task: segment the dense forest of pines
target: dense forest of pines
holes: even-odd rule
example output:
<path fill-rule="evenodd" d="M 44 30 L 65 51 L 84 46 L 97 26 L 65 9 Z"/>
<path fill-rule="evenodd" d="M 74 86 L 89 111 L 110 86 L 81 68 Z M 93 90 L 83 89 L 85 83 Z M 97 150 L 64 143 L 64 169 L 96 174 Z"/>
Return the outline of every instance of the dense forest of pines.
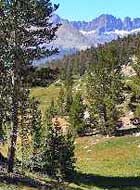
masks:
<path fill-rule="evenodd" d="M 69 116 L 69 121 L 74 129 L 80 136 L 87 131 L 92 130 L 96 128 L 101 134 L 106 135 L 115 135 L 119 132 L 117 130 L 120 125 L 120 117 L 125 114 L 122 109 L 123 103 L 127 100 L 126 94 L 130 94 L 130 101 L 128 106 L 130 111 L 134 112 L 134 118 L 137 118 L 139 124 L 140 111 L 139 106 L 139 63 L 140 41 L 140 35 L 138 34 L 136 35 L 131 35 L 103 45 L 100 45 L 96 48 L 87 49 L 86 51 L 82 51 L 74 55 L 64 57 L 63 60 L 60 60 L 53 63 L 49 63 L 49 68 L 60 70 L 59 78 L 61 82 L 60 86 L 62 86 L 60 92 L 56 106 L 60 115 Z M 80 90 L 74 90 L 76 83 L 80 82 L 81 79 L 84 87 L 84 85 L 87 86 L 83 88 L 82 86 Z M 130 72 L 127 76 L 124 70 L 128 68 L 126 67 L 130 67 L 133 72 L 134 76 L 131 76 Z M 87 111 L 90 116 L 86 122 L 84 119 L 84 115 Z"/>
<path fill-rule="evenodd" d="M 132 34 L 134 35 L 130 35 L 127 37 L 122 38 L 118 38 L 118 40 L 115 40 L 109 43 L 105 43 L 104 45 L 100 45 L 96 48 L 93 47 L 84 51 L 85 50 L 83 50 L 79 52 L 75 55 L 66 56 L 62 59 L 64 60 L 59 60 L 52 63 L 48 63 L 51 68 L 61 68 L 65 69 L 65 68 L 67 64 L 71 64 L 73 68 L 73 73 L 83 75 L 86 70 L 88 69 L 90 64 L 92 64 L 96 63 L 98 57 L 97 56 L 97 52 L 100 51 L 101 48 L 106 49 L 110 48 L 111 46 L 115 46 L 116 48 L 116 56 L 122 53 L 121 51 L 125 51 L 129 57 L 130 56 L 137 54 L 139 50 L 140 39 L 140 35 L 138 34 Z"/>
<path fill-rule="evenodd" d="M 135 34 L 131 35 L 127 36 L 129 37 L 120 38 L 109 43 L 105 43 L 104 45 L 99 45 L 97 48 L 93 47 L 88 49 L 84 51 L 83 50 L 73 55 L 68 56 L 64 56 L 64 58 L 60 60 L 58 60 L 44 64 L 43 68 L 36 68 L 37 72 L 36 74 L 35 72 L 35 68 L 31 69 L 31 73 L 34 73 L 34 77 L 35 75 L 37 76 L 33 78 L 36 80 L 41 81 L 41 75 L 42 76 L 46 76 L 46 82 L 48 78 L 48 82 L 49 80 L 48 70 L 51 76 L 50 79 L 52 79 L 52 82 L 59 78 L 60 74 L 62 78 L 65 73 L 66 75 L 68 65 L 71 65 L 72 69 L 72 75 L 76 75 L 81 76 L 90 68 L 90 65 L 95 65 L 93 64 L 97 62 L 98 56 L 98 52 L 102 49 L 106 49 L 106 50 L 112 46 L 116 47 L 115 57 L 116 56 L 120 56 L 120 53 L 121 55 L 124 60 L 122 60 L 123 64 L 124 65 L 129 63 L 129 59 L 133 56 L 136 55 L 136 57 L 139 53 L 140 35 L 140 34 Z M 46 84 L 41 84 L 33 83 L 34 86 L 42 86 Z M 125 57 L 123 57 L 123 53 L 125 53 Z M 40 75 L 40 79 L 38 79 L 39 77 Z"/>
<path fill-rule="evenodd" d="M 54 5 L 48 0 L 37 1 L 33 0 L 23 2 L 22 0 L 16 1 L 1 1 L 0 4 L 0 97 L 0 144 L 8 149 L 6 158 L 0 153 L 0 164 L 4 175 L 11 173 L 20 175 L 31 174 L 42 177 L 45 176 L 55 179 L 62 188 L 63 181 L 73 180 L 76 174 L 75 167 L 76 160 L 74 152 L 75 148 L 75 138 L 79 136 L 90 135 L 94 132 L 106 136 L 110 136 L 117 135 L 121 115 L 125 114 L 122 106 L 126 99 L 126 94 L 130 96 L 129 108 L 134 114 L 134 118 L 140 119 L 140 91 L 139 87 L 140 83 L 140 35 L 134 35 L 119 39 L 110 43 L 91 48 L 80 52 L 72 56 L 67 56 L 60 60 L 53 63 L 49 63 L 47 67 L 37 68 L 31 66 L 32 61 L 36 58 L 53 55 L 57 50 L 55 49 L 48 50 L 40 47 L 47 39 L 49 44 L 55 37 L 55 33 L 59 26 L 49 22 L 49 19 L 58 6 Z M 57 99 L 52 101 L 43 115 L 40 109 L 38 100 L 30 96 L 30 88 L 40 86 L 44 87 L 59 80 L 60 91 Z M 60 126 L 59 119 L 60 117 L 65 119 L 69 123 L 69 127 L 65 133 Z M 123 68 L 130 65 L 135 73 L 135 76 L 127 76 L 122 72 Z M 75 84 L 81 81 L 84 87 L 79 90 L 74 90 Z M 39 29 L 33 29 L 36 25 Z"/>

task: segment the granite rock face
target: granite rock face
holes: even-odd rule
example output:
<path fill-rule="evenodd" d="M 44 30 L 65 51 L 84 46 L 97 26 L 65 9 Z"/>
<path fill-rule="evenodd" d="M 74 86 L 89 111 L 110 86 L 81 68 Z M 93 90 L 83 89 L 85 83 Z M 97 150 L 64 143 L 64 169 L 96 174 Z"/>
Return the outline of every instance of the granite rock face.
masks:
<path fill-rule="evenodd" d="M 57 36 L 56 40 L 51 43 L 51 47 L 52 46 L 59 48 L 60 54 L 44 59 L 44 63 L 48 60 L 56 59 L 60 59 L 65 55 L 72 54 L 77 51 L 84 50 L 93 46 L 98 46 L 98 44 L 104 44 L 105 42 L 109 42 L 119 37 L 123 37 L 128 35 L 131 34 L 140 32 L 140 18 L 131 19 L 130 17 L 127 17 L 123 19 L 117 18 L 112 15 L 106 14 L 102 14 L 102 15 L 88 22 L 84 21 L 71 21 L 64 19 L 60 18 L 57 14 L 52 17 L 52 21 L 55 25 L 57 23 L 61 23 L 61 25 L 58 31 L 57 32 Z"/>

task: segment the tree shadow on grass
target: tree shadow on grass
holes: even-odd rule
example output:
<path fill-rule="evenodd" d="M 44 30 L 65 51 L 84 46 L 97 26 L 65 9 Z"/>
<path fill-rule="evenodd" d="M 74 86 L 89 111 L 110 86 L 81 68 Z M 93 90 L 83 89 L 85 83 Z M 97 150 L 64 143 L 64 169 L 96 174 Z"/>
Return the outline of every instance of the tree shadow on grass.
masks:
<path fill-rule="evenodd" d="M 74 180 L 75 184 L 82 186 L 94 186 L 105 189 L 118 190 L 140 190 L 140 176 L 138 177 L 111 177 L 101 176 L 90 174 L 77 173 L 77 174 Z"/>

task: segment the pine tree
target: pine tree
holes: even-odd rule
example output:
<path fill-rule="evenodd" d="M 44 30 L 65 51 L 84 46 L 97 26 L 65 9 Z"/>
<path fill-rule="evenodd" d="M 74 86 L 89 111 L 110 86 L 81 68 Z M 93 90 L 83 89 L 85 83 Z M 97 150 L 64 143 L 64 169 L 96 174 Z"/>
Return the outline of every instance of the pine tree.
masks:
<path fill-rule="evenodd" d="M 67 135 L 65 137 L 63 134 L 62 149 L 60 148 L 62 156 L 61 158 L 60 156 L 61 168 L 60 167 L 61 174 L 63 179 L 69 180 L 74 179 L 75 173 L 75 165 L 76 161 L 75 154 L 75 144 L 74 146 L 75 141 L 75 137 L 73 133 L 71 132 L 73 131 L 69 131 Z"/>
<path fill-rule="evenodd" d="M 65 115 L 65 92 L 63 87 L 61 87 L 59 94 L 59 96 L 57 102 L 58 109 L 59 115 Z"/>
<path fill-rule="evenodd" d="M 100 47 L 97 53 L 97 57 L 96 61 L 93 65 L 92 64 L 90 69 L 89 74 L 87 85 L 87 90 L 88 98 L 92 115 L 96 124 L 96 125 L 102 134 L 106 135 L 110 135 L 115 134 L 116 126 L 117 121 L 119 117 L 119 111 L 116 106 L 116 105 L 120 104 L 123 100 L 123 96 L 122 89 L 123 91 L 122 75 L 121 71 L 122 65 L 126 63 L 122 61 L 124 60 L 123 55 L 126 59 L 120 48 L 120 52 L 118 52 L 118 47 L 110 45 L 108 48 Z"/>
<path fill-rule="evenodd" d="M 42 116 L 41 111 L 39 109 L 39 102 L 37 101 L 34 98 L 31 100 L 30 107 L 31 122 L 32 130 L 31 128 L 32 134 L 32 156 L 30 156 L 31 162 L 31 169 L 38 172 L 42 170 L 41 155 L 42 157 L 42 149 L 44 141 L 43 131 Z"/>
<path fill-rule="evenodd" d="M 32 125 L 31 127 L 30 116 L 31 118 L 30 111 L 30 104 L 29 95 L 29 91 L 24 91 L 24 95 L 22 92 L 22 97 L 18 97 L 20 98 L 19 101 L 20 102 L 19 107 L 19 137 L 21 141 L 21 159 L 22 157 L 21 164 L 21 169 L 22 173 L 24 173 L 28 166 L 28 164 L 30 152 L 29 150 L 31 149 L 30 142 L 31 129 Z"/>
<path fill-rule="evenodd" d="M 55 127 L 50 126 L 48 129 L 45 147 L 44 146 L 43 161 L 44 164 L 43 167 L 44 172 L 48 174 L 50 176 L 58 180 L 59 181 L 66 179 L 69 179 L 73 177 L 75 165 L 74 148 L 74 139 L 72 135 L 71 134 L 63 135 L 61 131 L 57 126 Z"/>
<path fill-rule="evenodd" d="M 64 135 L 61 129 L 60 124 L 57 118 L 55 119 L 55 123 L 52 123 L 52 118 L 53 120 L 54 115 L 50 114 L 49 110 L 53 110 L 52 109 L 48 109 L 48 111 L 46 115 L 47 116 L 46 121 L 46 125 L 47 131 L 46 140 L 43 152 L 42 159 L 43 167 L 43 171 L 47 174 L 60 182 L 73 176 L 74 168 L 75 168 L 74 145 L 74 138 L 72 134 L 72 133 L 69 132 L 67 135 Z"/>
<path fill-rule="evenodd" d="M 28 85 L 26 85 L 26 74 L 29 67 L 33 60 L 42 57 L 51 55 L 56 52 L 56 49 L 49 50 L 43 47 L 43 43 L 50 43 L 55 37 L 55 33 L 59 25 L 54 26 L 49 20 L 53 12 L 59 7 L 56 5 L 53 6 L 50 0 L 15 0 L 6 1 L 8 0 L 2 0 L 0 3 L 0 48 L 1 64 L 9 68 L 9 75 L 11 79 L 11 109 L 10 113 L 11 117 L 11 140 L 8 155 L 8 172 L 13 172 L 14 163 L 18 132 L 19 130 L 19 116 L 18 118 L 20 103 L 20 93 L 22 93 L 28 89 Z"/>
<path fill-rule="evenodd" d="M 69 121 L 70 119 L 71 126 L 76 132 L 77 133 L 79 134 L 77 135 L 82 135 L 84 133 L 85 129 L 84 115 L 85 107 L 83 104 L 83 100 L 80 93 L 77 93 L 74 98 L 73 101 L 70 112 L 69 117 Z"/>
<path fill-rule="evenodd" d="M 71 106 L 73 101 L 73 94 L 72 89 L 73 91 L 72 87 L 73 89 L 73 74 L 72 76 L 73 70 L 72 65 L 68 63 L 65 69 L 65 76 L 64 81 L 65 97 L 65 111 L 67 115 L 70 111 Z"/>
<path fill-rule="evenodd" d="M 46 174 L 47 171 L 47 174 L 53 177 L 56 177 L 56 172 L 57 174 L 56 170 L 57 170 L 56 164 L 55 161 L 56 163 L 56 158 L 55 151 L 57 144 L 54 143 L 54 138 L 55 140 L 54 133 L 53 125 L 52 121 L 55 117 L 56 116 L 55 114 L 54 101 L 52 101 L 50 105 L 46 111 L 46 115 L 44 116 L 46 116 L 45 121 L 46 127 L 45 125 L 46 131 L 44 132 L 48 134 L 45 135 L 45 144 L 43 150 L 42 158 L 43 170 Z"/>
<path fill-rule="evenodd" d="M 140 82 L 140 43 L 138 42 L 137 48 L 136 50 L 135 57 L 133 56 L 135 58 L 135 62 L 134 64 L 133 59 L 131 65 L 134 70 L 136 74 L 136 75 L 131 78 L 131 79 L 127 84 L 127 85 L 129 88 L 129 93 L 131 93 L 131 96 L 129 106 L 132 111 L 133 111 L 136 118 L 140 118 L 140 88 L 139 90 Z"/>

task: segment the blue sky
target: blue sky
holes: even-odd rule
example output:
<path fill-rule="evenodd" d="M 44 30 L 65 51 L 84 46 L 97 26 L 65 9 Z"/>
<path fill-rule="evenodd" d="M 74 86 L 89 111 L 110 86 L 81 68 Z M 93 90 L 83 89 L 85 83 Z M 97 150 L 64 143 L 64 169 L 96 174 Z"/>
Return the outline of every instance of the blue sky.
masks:
<path fill-rule="evenodd" d="M 88 21 L 102 14 L 106 13 L 111 14 L 117 17 L 124 18 L 125 16 L 129 16 L 133 18 L 138 17 L 140 17 L 140 0 L 52 0 L 51 2 L 58 4 L 59 2 L 60 6 L 58 11 L 57 9 L 57 14 L 63 18 L 66 18 L 70 20 L 84 20 Z"/>

